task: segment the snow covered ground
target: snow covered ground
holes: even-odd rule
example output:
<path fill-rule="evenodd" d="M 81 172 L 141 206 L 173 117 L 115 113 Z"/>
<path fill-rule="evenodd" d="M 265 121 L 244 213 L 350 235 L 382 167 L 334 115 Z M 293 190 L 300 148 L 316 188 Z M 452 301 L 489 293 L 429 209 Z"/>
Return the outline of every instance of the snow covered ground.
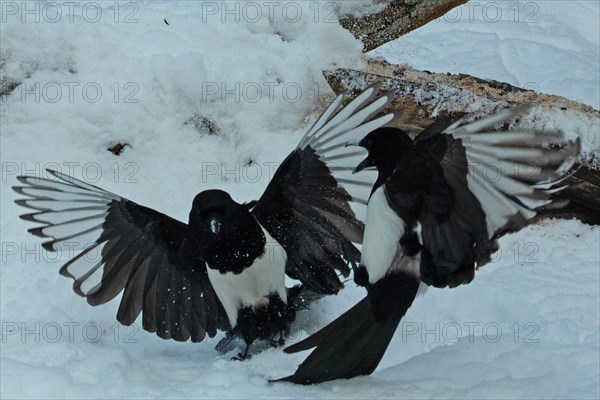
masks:
<path fill-rule="evenodd" d="M 268 379 L 289 375 L 305 355 L 289 356 L 270 348 L 244 363 L 233 362 L 213 349 L 220 336 L 199 344 L 164 341 L 135 325 L 127 329 L 115 323 L 118 301 L 94 309 L 72 292 L 70 280 L 58 276 L 58 269 L 69 257 L 69 250 L 56 254 L 43 252 L 18 216 L 24 211 L 13 204 L 15 176 L 24 173 L 43 175 L 46 167 L 58 169 L 185 221 L 194 194 L 206 188 L 226 189 L 240 202 L 259 197 L 275 167 L 295 145 L 310 122 L 315 103 L 328 94 L 320 70 L 337 67 L 361 68 L 360 43 L 334 22 L 332 2 L 187 2 L 174 5 L 163 2 L 117 3 L 0 3 L 0 66 L 3 80 L 24 83 L 0 102 L 0 150 L 2 170 L 0 220 L 2 252 L 0 283 L 1 317 L 0 398 L 368 398 L 393 398 L 597 398 L 600 394 L 600 328 L 599 323 L 600 229 L 574 221 L 550 221 L 504 238 L 494 262 L 481 269 L 471 285 L 450 290 L 429 290 L 409 311 L 380 366 L 372 376 L 308 387 L 268 383 Z M 600 7 L 596 1 L 478 2 L 472 2 L 371 53 L 397 63 L 409 63 L 420 69 L 469 73 L 560 95 L 600 107 Z M 322 300 L 299 316 L 292 342 L 332 320 L 364 294 L 351 284 L 340 295 Z M 120 141 L 129 144 L 118 158 L 105 149 Z M 342 2 L 344 10 L 359 9 L 370 1 Z"/>

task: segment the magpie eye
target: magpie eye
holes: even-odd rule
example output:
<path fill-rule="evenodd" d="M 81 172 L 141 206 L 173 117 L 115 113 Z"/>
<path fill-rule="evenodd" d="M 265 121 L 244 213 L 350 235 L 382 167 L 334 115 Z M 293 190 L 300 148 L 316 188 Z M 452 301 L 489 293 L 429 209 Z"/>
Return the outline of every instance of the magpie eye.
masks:
<path fill-rule="evenodd" d="M 374 145 L 373 144 L 373 141 L 370 137 L 367 141 L 367 145 L 370 146 Z"/>

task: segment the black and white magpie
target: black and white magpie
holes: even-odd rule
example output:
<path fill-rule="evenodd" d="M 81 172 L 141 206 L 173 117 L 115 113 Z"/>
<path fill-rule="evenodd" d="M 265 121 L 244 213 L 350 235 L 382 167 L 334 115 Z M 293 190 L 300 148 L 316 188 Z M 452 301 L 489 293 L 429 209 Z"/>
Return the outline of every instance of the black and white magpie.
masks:
<path fill-rule="evenodd" d="M 527 106 L 507 110 L 468 124 L 441 119 L 420 133 L 414 142 L 399 128 L 383 128 L 373 131 L 357 143 L 368 150 L 369 156 L 356 167 L 356 172 L 374 166 L 379 174 L 369 199 L 360 265 L 354 276 L 355 282 L 369 290 L 365 298 L 329 325 L 306 339 L 284 350 L 290 354 L 316 347 L 292 375 L 282 380 L 303 384 L 308 384 L 369 374 L 374 371 L 383 356 L 398 325 L 423 285 L 438 287 L 453 287 L 471 282 L 477 269 L 487 263 L 497 247 L 496 239 L 508 232 L 514 232 L 525 226 L 536 214 L 536 210 L 551 203 L 551 194 L 562 189 L 556 186 L 572 169 L 580 150 L 579 140 L 567 143 L 564 150 L 544 146 L 549 140 L 561 138 L 560 133 L 518 132 L 481 132 L 497 124 L 514 118 L 526 110 Z"/>
<path fill-rule="evenodd" d="M 73 290 L 93 305 L 105 304 L 123 291 L 117 316 L 119 322 L 129 326 L 143 312 L 143 328 L 165 339 L 202 341 L 207 333 L 212 338 L 219 329 L 243 337 L 247 345 L 238 358 L 245 359 L 252 342 L 257 339 L 268 339 L 285 330 L 295 318 L 295 308 L 288 302 L 285 275 L 300 281 L 305 289 L 318 293 L 335 294 L 344 286 L 337 274 L 349 276 L 349 265 L 358 263 L 361 255 L 353 243 L 362 243 L 364 224 L 357 219 L 351 204 L 367 204 L 358 194 L 363 187 L 367 191 L 362 198 L 366 198 L 372 181 L 352 179 L 351 174 L 359 153 L 344 148 L 348 137 L 369 132 L 392 122 L 396 115 L 381 113 L 393 96 L 378 94 L 378 87 L 370 87 L 346 106 L 342 106 L 343 96 L 336 98 L 280 166 L 260 199 L 248 204 L 239 204 L 226 192 L 218 190 L 203 191 L 194 198 L 187 224 L 122 197 L 56 171 L 47 171 L 58 180 L 27 176 L 17 178 L 24 186 L 14 187 L 15 191 L 28 198 L 16 200 L 17 204 L 37 211 L 20 217 L 43 225 L 29 230 L 34 235 L 53 239 L 42 245 L 47 250 L 57 250 L 62 242 L 78 242 L 83 250 L 62 267 L 61 274 L 74 279 Z M 88 257 L 99 253 L 101 258 Z"/>

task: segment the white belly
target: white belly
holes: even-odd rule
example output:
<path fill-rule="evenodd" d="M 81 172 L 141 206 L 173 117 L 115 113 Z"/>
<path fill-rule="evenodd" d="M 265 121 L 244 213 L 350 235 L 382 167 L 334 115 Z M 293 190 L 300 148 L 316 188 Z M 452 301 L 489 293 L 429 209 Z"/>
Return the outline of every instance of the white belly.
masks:
<path fill-rule="evenodd" d="M 366 214 L 366 223 L 363 242 L 361 261 L 361 265 L 365 266 L 369 274 L 369 281 L 371 284 L 375 283 L 385 276 L 391 266 L 396 254 L 401 251 L 399 244 L 400 238 L 404 235 L 405 229 L 405 222 L 392 210 L 388 204 L 383 185 L 374 192 L 369 201 Z M 397 257 L 403 257 L 401 253 Z"/>
<path fill-rule="evenodd" d="M 237 322 L 238 310 L 244 307 L 256 307 L 268 304 L 268 297 L 273 294 L 278 294 L 282 301 L 287 302 L 285 282 L 285 267 L 287 256 L 285 251 L 273 237 L 261 226 L 266 239 L 265 253 L 261 257 L 256 259 L 251 266 L 243 270 L 240 274 L 228 273 L 223 274 L 217 270 L 207 268 L 209 279 L 227 314 L 232 327 L 236 326 Z"/>

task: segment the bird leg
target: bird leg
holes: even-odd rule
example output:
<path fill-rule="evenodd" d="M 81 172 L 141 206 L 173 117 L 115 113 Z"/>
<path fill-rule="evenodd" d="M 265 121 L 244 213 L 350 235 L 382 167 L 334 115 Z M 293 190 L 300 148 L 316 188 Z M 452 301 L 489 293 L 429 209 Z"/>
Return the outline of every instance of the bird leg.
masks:
<path fill-rule="evenodd" d="M 233 361 L 241 361 L 248 360 L 252 358 L 252 356 L 248 354 L 250 349 L 251 343 L 247 343 L 247 344 L 246 348 L 244 352 L 239 352 L 237 356 L 230 359 Z"/>
<path fill-rule="evenodd" d="M 279 338 L 278 340 L 272 339 L 269 344 L 271 346 L 275 348 L 284 346 L 285 345 L 284 334 L 283 330 L 280 330 L 279 334 Z"/>

